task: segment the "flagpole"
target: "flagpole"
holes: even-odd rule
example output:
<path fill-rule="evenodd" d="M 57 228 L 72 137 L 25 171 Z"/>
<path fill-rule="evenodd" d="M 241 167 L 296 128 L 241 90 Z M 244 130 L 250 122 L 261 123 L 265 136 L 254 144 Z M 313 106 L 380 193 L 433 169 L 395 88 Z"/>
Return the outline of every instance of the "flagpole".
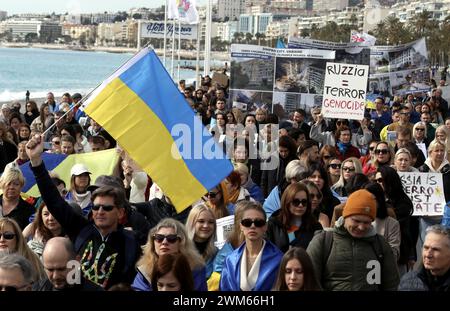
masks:
<path fill-rule="evenodd" d="M 167 34 L 167 15 L 168 13 L 167 0 L 165 2 L 165 7 L 164 24 L 164 36 L 163 53 L 164 67 L 166 67 L 166 52 Z"/>
<path fill-rule="evenodd" d="M 179 19 L 178 22 L 178 42 L 178 59 L 177 76 L 177 82 L 180 81 L 180 70 L 181 52 L 181 19 Z"/>
<path fill-rule="evenodd" d="M 206 24 L 205 39 L 205 51 L 204 72 L 204 76 L 209 75 L 210 69 L 210 63 L 211 43 L 211 20 L 212 22 L 211 11 L 212 9 L 211 0 L 207 0 Z"/>
<path fill-rule="evenodd" d="M 173 19 L 172 27 L 172 50 L 171 67 L 171 74 L 172 80 L 174 77 L 174 61 L 175 43 L 175 30 L 176 24 L 175 19 Z"/>
<path fill-rule="evenodd" d="M 197 39 L 196 46 L 197 50 L 196 61 L 196 89 L 200 88 L 199 70 L 200 54 L 200 33 L 201 25 L 202 24 L 198 23 L 197 30 Z"/>

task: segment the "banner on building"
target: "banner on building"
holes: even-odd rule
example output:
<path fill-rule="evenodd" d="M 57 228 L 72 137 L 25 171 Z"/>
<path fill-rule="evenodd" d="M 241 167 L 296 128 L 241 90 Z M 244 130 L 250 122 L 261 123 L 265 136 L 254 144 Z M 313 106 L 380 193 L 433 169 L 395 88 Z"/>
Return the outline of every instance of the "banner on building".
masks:
<path fill-rule="evenodd" d="M 423 38 L 416 41 L 406 44 L 394 46 L 377 46 L 371 47 L 369 82 L 369 92 L 374 93 L 380 93 L 386 96 L 404 95 L 409 93 L 424 92 L 431 90 L 430 77 L 430 73 L 427 49 L 425 39 Z"/>
<path fill-rule="evenodd" d="M 405 191 L 412 201 L 414 208 L 413 216 L 442 216 L 446 204 L 443 183 L 442 174 L 438 173 L 401 172 L 398 172 L 402 182 Z"/>
<path fill-rule="evenodd" d="M 152 21 L 148 22 L 141 22 L 141 38 L 164 38 L 165 25 L 164 22 L 156 21 Z M 197 25 L 185 25 L 181 24 L 181 39 L 196 40 L 197 38 L 197 33 L 198 29 Z M 170 39 L 173 35 L 174 27 L 173 23 L 168 23 L 167 26 L 166 36 Z M 179 28 L 178 23 L 175 26 L 175 35 L 178 39 Z"/>
<path fill-rule="evenodd" d="M 326 61 L 334 60 L 335 55 L 334 51 L 303 49 L 279 49 L 253 45 L 233 44 L 231 48 L 231 75 L 230 84 L 232 104 L 245 104 L 247 112 L 254 111 L 260 107 L 266 108 L 282 118 L 288 113 L 298 108 L 303 108 L 308 112 L 311 107 L 321 105 L 325 72 Z"/>
<path fill-rule="evenodd" d="M 327 62 L 325 72 L 325 79 L 323 93 L 322 113 L 324 117 L 331 118 L 346 119 L 363 120 L 366 101 L 366 95 L 369 66 L 365 65 L 345 64 L 341 63 Z"/>

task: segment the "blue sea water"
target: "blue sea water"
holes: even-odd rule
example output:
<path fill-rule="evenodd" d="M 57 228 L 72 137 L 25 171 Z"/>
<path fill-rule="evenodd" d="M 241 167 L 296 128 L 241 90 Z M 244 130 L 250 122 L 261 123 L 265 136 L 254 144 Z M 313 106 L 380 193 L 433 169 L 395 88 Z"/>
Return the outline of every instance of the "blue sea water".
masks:
<path fill-rule="evenodd" d="M 86 94 L 98 85 L 124 63 L 134 55 L 126 53 L 123 54 L 100 52 L 64 50 L 53 50 L 30 48 L 0 48 L 0 102 L 25 99 L 25 94 L 28 89 L 31 93 L 30 98 L 44 98 L 49 91 L 53 92 L 56 96 L 60 96 L 65 92 Z M 188 80 L 195 80 L 195 71 L 183 69 L 180 72 L 180 78 Z"/>

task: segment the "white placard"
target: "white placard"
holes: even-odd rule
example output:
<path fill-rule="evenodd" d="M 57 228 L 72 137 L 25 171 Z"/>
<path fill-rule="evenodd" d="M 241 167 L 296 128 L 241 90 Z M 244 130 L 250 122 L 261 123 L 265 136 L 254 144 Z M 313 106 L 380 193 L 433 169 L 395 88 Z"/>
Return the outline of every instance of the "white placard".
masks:
<path fill-rule="evenodd" d="M 398 172 L 402 182 L 405 191 L 412 201 L 414 208 L 413 216 L 442 216 L 446 204 L 443 183 L 442 174 L 438 173 L 403 172 Z"/>
<path fill-rule="evenodd" d="M 229 215 L 231 216 L 224 217 L 216 220 L 217 229 L 216 233 L 216 237 L 215 246 L 220 249 L 222 248 L 226 241 L 230 232 L 232 232 L 234 225 L 234 215 Z"/>
<path fill-rule="evenodd" d="M 364 115 L 369 66 L 365 65 L 361 65 L 338 63 L 327 62 L 325 72 L 325 77 L 322 107 L 322 113 L 324 117 L 331 118 L 362 120 Z"/>

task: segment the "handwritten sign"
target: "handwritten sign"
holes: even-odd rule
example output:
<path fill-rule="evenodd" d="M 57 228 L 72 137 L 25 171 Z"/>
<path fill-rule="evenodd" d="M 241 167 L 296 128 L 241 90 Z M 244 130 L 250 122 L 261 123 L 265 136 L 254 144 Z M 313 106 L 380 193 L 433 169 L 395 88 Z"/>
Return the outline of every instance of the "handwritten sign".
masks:
<path fill-rule="evenodd" d="M 233 231 L 234 223 L 234 215 L 229 215 L 231 216 L 224 217 L 216 220 L 217 229 L 216 234 L 216 240 L 214 243 L 217 248 L 221 249 L 227 240 L 229 234 Z"/>
<path fill-rule="evenodd" d="M 414 208 L 413 216 L 442 216 L 446 203 L 444 193 L 442 174 L 438 173 L 401 172 L 398 172 L 402 182 L 405 191 L 412 201 Z"/>
<path fill-rule="evenodd" d="M 363 119 L 365 106 L 367 85 L 369 66 L 363 65 L 336 63 L 327 62 L 325 72 L 324 92 L 323 93 L 322 112 L 325 117 L 331 118 L 352 119 L 359 120 Z"/>

